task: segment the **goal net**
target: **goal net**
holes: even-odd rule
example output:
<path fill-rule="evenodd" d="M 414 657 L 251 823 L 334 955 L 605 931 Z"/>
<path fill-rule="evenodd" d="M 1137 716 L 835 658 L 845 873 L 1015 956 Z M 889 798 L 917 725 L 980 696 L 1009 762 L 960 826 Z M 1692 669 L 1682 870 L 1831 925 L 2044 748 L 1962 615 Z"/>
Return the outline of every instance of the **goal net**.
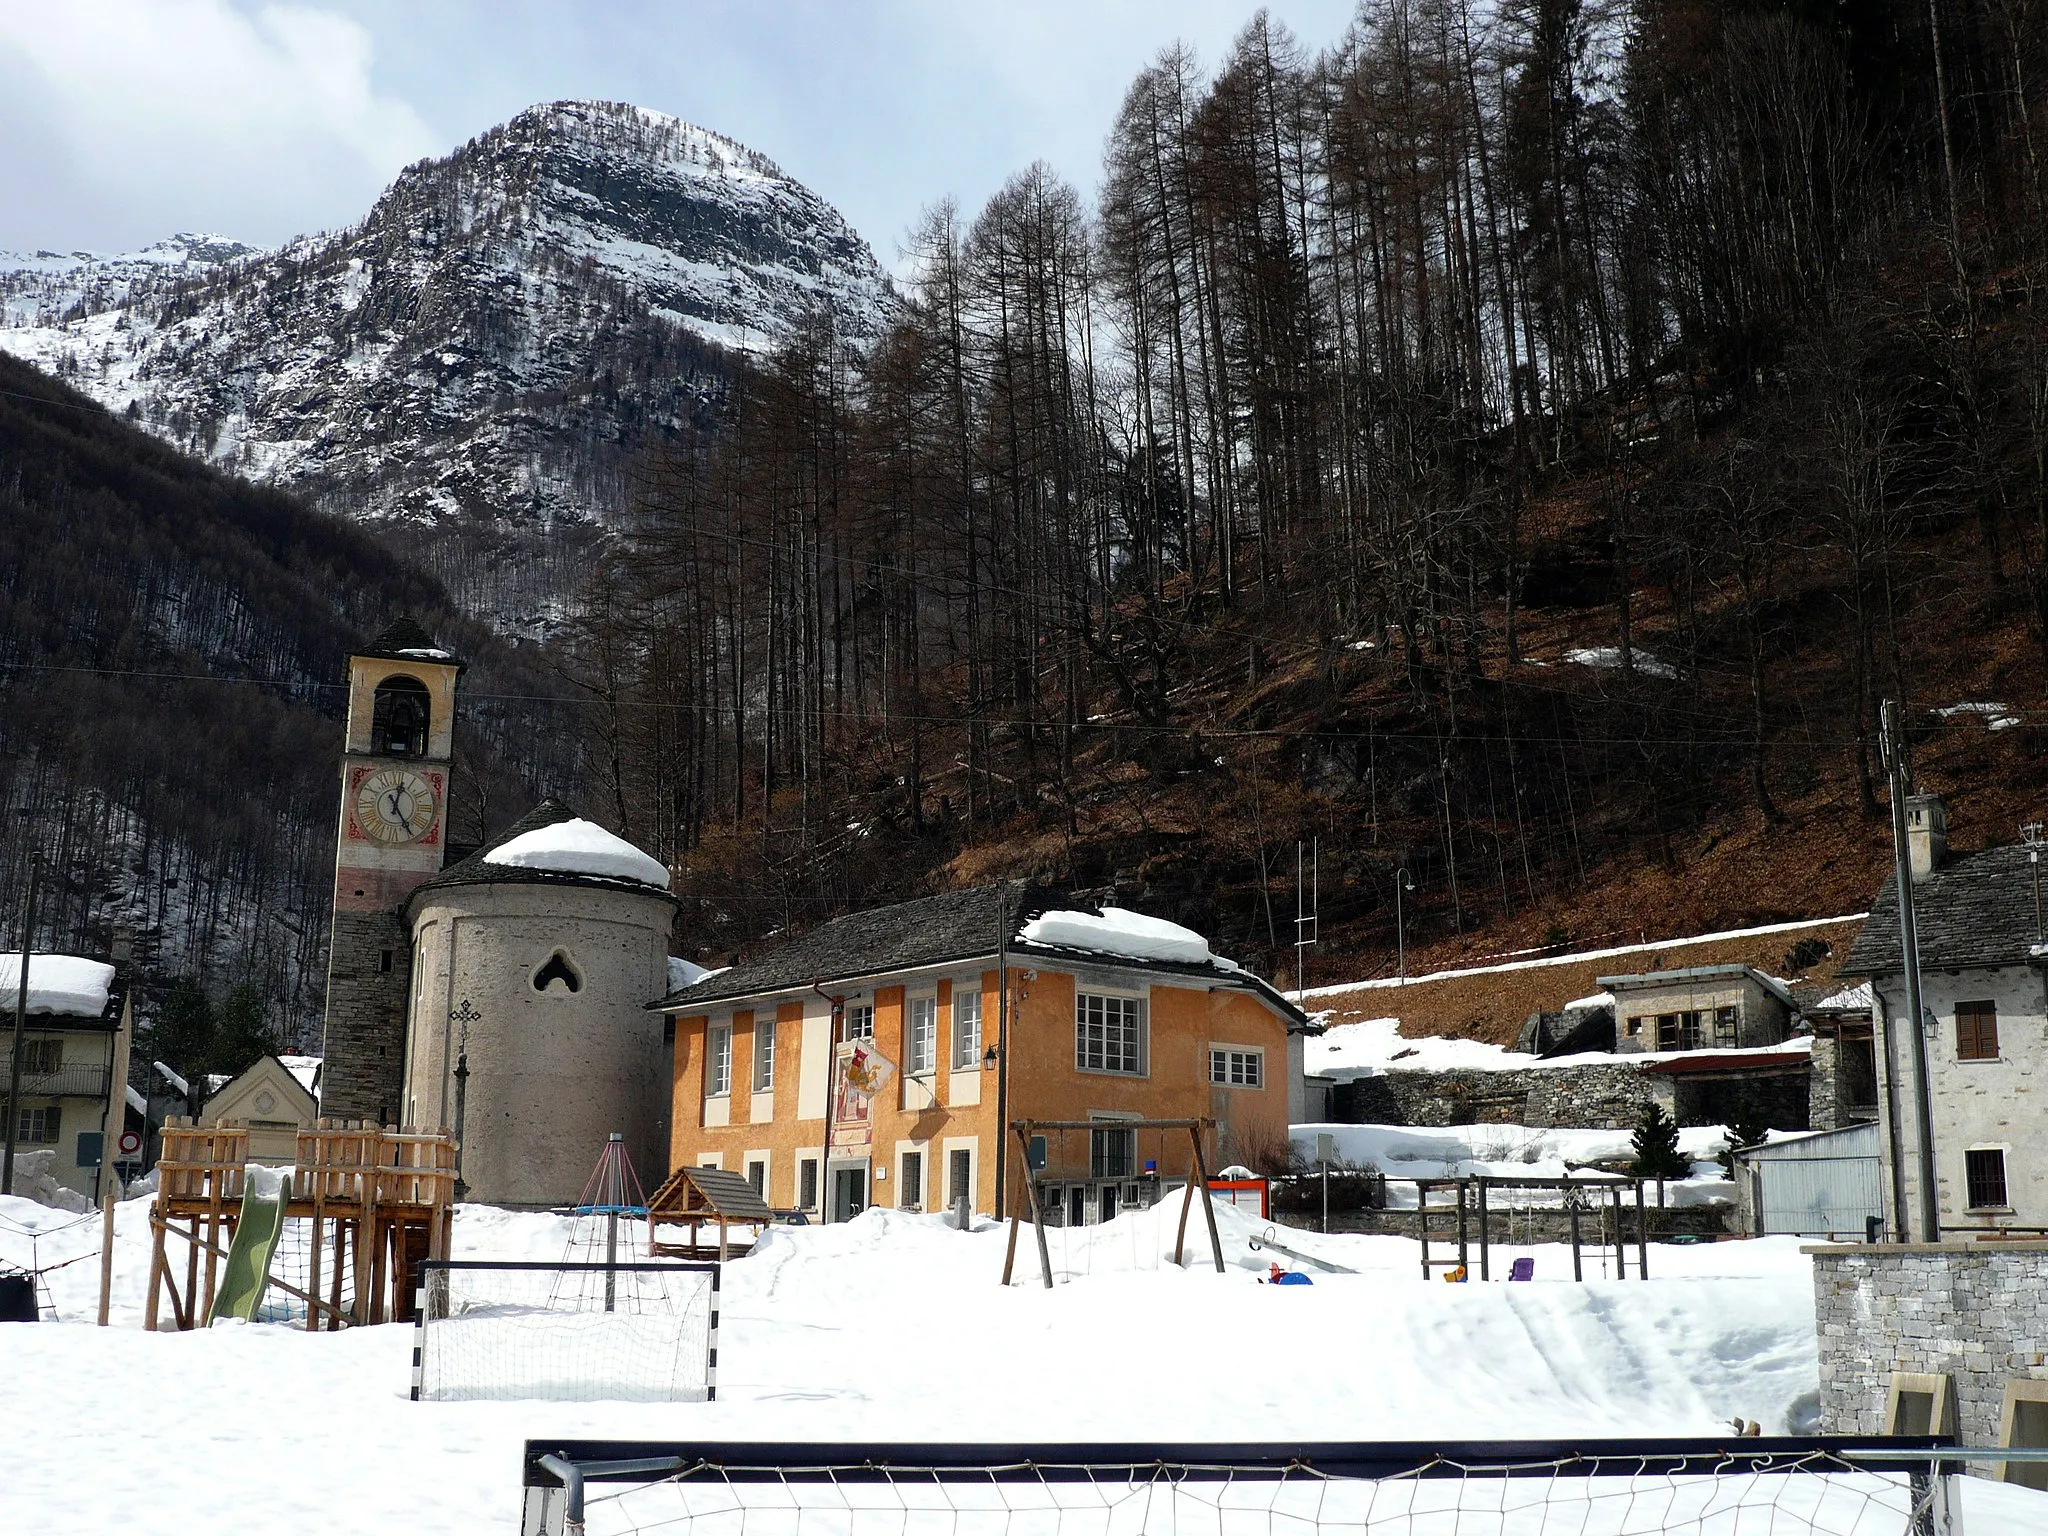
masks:
<path fill-rule="evenodd" d="M 720 1266 L 708 1263 L 601 1263 L 490 1261 L 430 1261 L 422 1265 L 415 1325 L 412 1396 L 416 1400 L 555 1400 L 708 1401 L 715 1395 Z"/>
<path fill-rule="evenodd" d="M 1901 1466 L 1898 1455 L 1918 1441 L 1884 1440 L 1599 1441 L 1576 1448 L 1538 1444 L 1267 1446 L 872 1446 L 528 1442 L 523 1536 L 1039 1536 L 1495 1536 L 1932 1536 L 1946 1528 L 1946 1481 L 1928 1462 Z M 1859 1465 L 1858 1444 L 1893 1459 Z"/>

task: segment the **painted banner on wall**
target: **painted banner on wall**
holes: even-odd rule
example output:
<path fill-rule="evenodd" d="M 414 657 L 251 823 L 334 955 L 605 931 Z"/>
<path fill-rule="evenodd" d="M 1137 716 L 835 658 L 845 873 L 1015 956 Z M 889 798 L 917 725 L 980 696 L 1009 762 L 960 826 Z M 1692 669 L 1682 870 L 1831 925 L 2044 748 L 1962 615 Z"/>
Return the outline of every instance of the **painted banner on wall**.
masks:
<path fill-rule="evenodd" d="M 870 1039 L 861 1038 L 839 1042 L 835 1052 L 832 1148 L 835 1153 L 866 1153 L 872 1146 L 872 1101 L 895 1073 L 895 1064 L 880 1053 Z"/>

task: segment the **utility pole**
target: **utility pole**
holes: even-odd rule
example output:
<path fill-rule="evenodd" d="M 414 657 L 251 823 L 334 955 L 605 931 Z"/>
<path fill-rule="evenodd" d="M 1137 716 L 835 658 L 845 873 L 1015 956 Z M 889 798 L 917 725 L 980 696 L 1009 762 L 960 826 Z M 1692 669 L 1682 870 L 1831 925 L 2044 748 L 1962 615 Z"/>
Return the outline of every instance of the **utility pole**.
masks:
<path fill-rule="evenodd" d="M 1397 916 L 1397 976 L 1400 982 L 1405 983 L 1405 934 L 1403 901 L 1404 893 L 1415 888 L 1408 871 L 1404 865 L 1398 869 L 1395 885 Z"/>
<path fill-rule="evenodd" d="M 0 1163 L 0 1192 L 12 1194 L 17 1138 L 20 1126 L 20 1085 L 30 973 L 30 966 L 40 872 L 40 851 L 32 855 L 27 890 L 17 982 L 4 1142 L 4 1163 Z"/>
<path fill-rule="evenodd" d="M 1881 738 L 1889 776 L 1896 888 L 1901 935 L 1901 957 L 1905 976 L 1917 1142 L 1915 1172 L 1919 1190 L 1920 1241 L 1932 1243 L 1940 1241 L 1939 1204 L 1936 1186 L 1924 1012 L 1905 801 L 1910 791 L 1903 726 L 1896 700 L 1885 700 L 1881 712 Z"/>

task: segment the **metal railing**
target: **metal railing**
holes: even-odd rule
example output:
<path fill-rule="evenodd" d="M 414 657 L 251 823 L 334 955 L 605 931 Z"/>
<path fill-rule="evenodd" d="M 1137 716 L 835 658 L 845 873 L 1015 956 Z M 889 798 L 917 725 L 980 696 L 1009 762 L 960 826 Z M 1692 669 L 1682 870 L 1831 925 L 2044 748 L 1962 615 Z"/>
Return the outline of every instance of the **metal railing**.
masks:
<path fill-rule="evenodd" d="M 105 1065 L 67 1065 L 52 1071 L 39 1072 L 25 1068 L 21 1078 L 21 1091 L 24 1096 L 57 1097 L 87 1097 L 102 1099 L 106 1096 L 110 1074 Z M 0 1058 L 0 1078 L 4 1078 L 7 1069 L 4 1058 Z"/>

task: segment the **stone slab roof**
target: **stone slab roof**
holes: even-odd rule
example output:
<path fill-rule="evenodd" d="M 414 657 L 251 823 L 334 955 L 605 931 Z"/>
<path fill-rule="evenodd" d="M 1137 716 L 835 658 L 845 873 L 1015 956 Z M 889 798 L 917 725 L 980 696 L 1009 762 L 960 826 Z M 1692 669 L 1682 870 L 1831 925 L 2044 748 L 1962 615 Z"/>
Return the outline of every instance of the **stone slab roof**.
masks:
<path fill-rule="evenodd" d="M 994 957 L 1004 945 L 1019 964 L 1033 959 L 1193 977 L 1257 993 L 1288 1021 L 1289 1030 L 1320 1032 L 1296 1004 L 1253 973 L 1225 965 L 1182 963 L 1025 942 L 1016 936 L 1024 925 L 1045 911 L 1087 908 L 1083 901 L 1059 891 L 1022 882 L 1007 882 L 952 891 L 838 917 L 754 960 L 745 961 L 670 994 L 658 1006 L 670 1012 L 777 993 L 809 990 L 814 984 L 837 985 Z"/>
<path fill-rule="evenodd" d="M 402 614 L 365 646 L 352 653 L 356 655 L 396 660 L 441 660 L 466 670 L 466 662 L 438 642 L 408 614 Z M 439 657 L 422 653 L 440 652 Z"/>
<path fill-rule="evenodd" d="M 1922 969 L 1949 969 L 2028 964 L 2039 941 L 2034 894 L 2034 870 L 2027 846 L 2017 845 L 1952 856 L 1914 888 L 1915 915 Z M 1900 922 L 1894 878 L 1886 880 L 1841 972 L 1843 978 L 1902 974 Z"/>
<path fill-rule="evenodd" d="M 559 800 L 547 798 L 493 839 L 414 889 L 401 910 L 408 924 L 427 893 L 456 886 L 496 884 L 553 885 L 629 892 L 667 901 L 672 907 L 679 905 L 676 898 L 665 890 L 636 880 L 488 862 L 486 855 L 523 834 L 578 817 L 576 811 Z"/>

